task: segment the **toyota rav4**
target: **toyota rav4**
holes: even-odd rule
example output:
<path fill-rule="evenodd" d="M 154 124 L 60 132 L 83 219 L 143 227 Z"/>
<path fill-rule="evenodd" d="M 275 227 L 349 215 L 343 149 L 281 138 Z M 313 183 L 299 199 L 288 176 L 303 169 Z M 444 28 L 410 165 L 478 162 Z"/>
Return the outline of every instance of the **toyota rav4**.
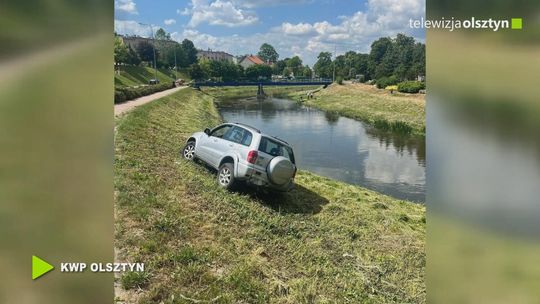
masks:
<path fill-rule="evenodd" d="M 297 170 L 292 147 L 286 142 L 276 137 L 265 134 L 254 127 L 238 123 L 224 123 L 212 129 L 206 129 L 202 132 L 197 132 L 191 135 L 182 151 L 183 157 L 188 160 L 200 160 L 217 170 L 217 181 L 220 186 L 229 189 L 233 188 L 241 181 L 252 185 L 261 186 L 280 191 L 287 191 L 292 189 L 295 175 Z"/>

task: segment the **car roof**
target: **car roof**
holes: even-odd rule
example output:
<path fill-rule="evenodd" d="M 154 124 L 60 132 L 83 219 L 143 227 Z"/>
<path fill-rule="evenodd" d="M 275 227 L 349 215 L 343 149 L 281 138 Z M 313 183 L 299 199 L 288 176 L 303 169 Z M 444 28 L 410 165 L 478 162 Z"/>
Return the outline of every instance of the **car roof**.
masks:
<path fill-rule="evenodd" d="M 253 132 L 259 133 L 263 133 L 260 130 L 254 127 L 247 124 L 235 122 L 231 123 L 228 124 L 240 126 Z"/>

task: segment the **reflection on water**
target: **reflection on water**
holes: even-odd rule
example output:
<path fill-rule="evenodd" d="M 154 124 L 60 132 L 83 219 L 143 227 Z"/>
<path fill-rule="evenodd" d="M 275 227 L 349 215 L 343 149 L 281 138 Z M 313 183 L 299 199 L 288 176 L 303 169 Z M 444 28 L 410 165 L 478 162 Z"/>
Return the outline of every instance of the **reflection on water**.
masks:
<path fill-rule="evenodd" d="M 425 144 L 423 139 L 409 138 L 394 134 L 382 133 L 360 122 L 340 116 L 335 113 L 322 111 L 300 105 L 293 101 L 275 98 L 258 101 L 254 98 L 222 101 L 218 106 L 225 121 L 246 123 L 257 127 L 267 133 L 285 139 L 293 146 L 299 168 L 349 183 L 359 185 L 401 199 L 424 202 L 425 198 Z"/>

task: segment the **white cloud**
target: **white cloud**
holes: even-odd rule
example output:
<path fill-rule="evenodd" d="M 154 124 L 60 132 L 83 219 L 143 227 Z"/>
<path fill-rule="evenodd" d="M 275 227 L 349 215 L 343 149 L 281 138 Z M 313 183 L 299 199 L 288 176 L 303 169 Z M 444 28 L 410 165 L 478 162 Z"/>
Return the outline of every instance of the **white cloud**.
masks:
<path fill-rule="evenodd" d="M 167 25 L 172 25 L 176 23 L 176 20 L 172 19 L 166 19 L 165 21 L 164 19 L 164 24 Z"/>
<path fill-rule="evenodd" d="M 281 25 L 281 28 L 282 32 L 288 35 L 295 35 L 300 36 L 313 34 L 316 32 L 314 26 L 310 24 L 306 23 L 299 23 L 295 25 L 287 22 L 286 22 Z"/>
<path fill-rule="evenodd" d="M 339 16 L 340 22 L 336 23 L 331 23 L 327 21 L 293 24 L 285 22 L 280 26 L 273 29 L 274 32 L 280 32 L 288 37 L 285 41 L 290 38 L 303 36 L 304 50 L 304 56 L 312 56 L 321 51 L 333 51 L 336 46 L 338 54 L 350 50 L 365 52 L 369 51 L 370 46 L 373 41 L 381 37 L 392 36 L 402 33 L 413 35 L 414 31 L 407 26 L 410 18 L 417 19 L 425 15 L 425 0 L 369 0 L 366 12 L 359 11 L 350 16 Z M 417 37 L 422 41 L 423 37 Z"/>
<path fill-rule="evenodd" d="M 140 24 L 136 21 L 130 20 L 114 20 L 114 31 L 119 34 L 126 35 L 135 35 L 143 37 L 151 37 L 151 30 L 149 26 Z M 154 29 L 159 27 L 153 25 Z"/>
<path fill-rule="evenodd" d="M 178 9 L 176 10 L 177 14 L 182 15 L 189 15 L 191 14 L 191 10 L 190 9 L 186 7 L 187 8 L 182 9 L 184 10 Z"/>
<path fill-rule="evenodd" d="M 232 1 L 222 0 L 211 1 L 210 3 L 206 0 L 192 0 L 190 7 L 183 10 L 177 10 L 178 13 L 185 15 L 191 14 L 191 20 L 189 21 L 188 26 L 193 28 L 205 23 L 212 25 L 218 25 L 230 27 L 234 27 L 251 25 L 258 22 L 258 18 L 255 13 L 255 12 L 241 8 L 233 3 Z"/>
<path fill-rule="evenodd" d="M 243 7 L 250 8 L 260 7 L 271 6 L 277 6 L 288 5 L 301 4 L 313 1 L 311 0 L 234 0 L 235 4 L 236 4 Z"/>
<path fill-rule="evenodd" d="M 190 5 L 186 8 L 177 12 L 188 12 L 192 17 L 186 29 L 182 32 L 172 34 L 173 39 L 180 41 L 185 38 L 192 40 L 198 48 L 220 50 L 236 55 L 255 54 L 262 43 L 269 43 L 275 47 L 282 59 L 298 55 L 302 58 L 305 64 L 313 65 L 316 61 L 317 55 L 323 51 L 333 52 L 336 47 L 338 55 L 350 50 L 361 52 L 369 52 L 371 43 L 381 37 L 394 37 L 399 33 L 405 33 L 423 41 L 424 37 L 411 30 L 408 25 L 409 18 L 417 19 L 425 15 L 425 0 L 368 0 L 366 10 L 357 12 L 347 16 L 340 16 L 337 22 L 322 21 L 310 23 L 300 22 L 301 23 L 284 22 L 280 25 L 272 28 L 268 32 L 241 36 L 237 35 L 217 36 L 195 30 L 196 26 L 204 23 L 217 25 L 236 26 L 257 22 L 257 16 L 251 15 L 252 19 L 246 18 L 250 13 L 243 9 L 250 5 L 254 7 L 266 5 L 271 5 L 270 1 L 262 0 L 251 1 L 237 0 L 192 0 Z M 282 4 L 286 1 L 276 1 Z"/>
<path fill-rule="evenodd" d="M 135 2 L 132 0 L 115 0 L 115 10 L 131 14 L 138 14 Z"/>

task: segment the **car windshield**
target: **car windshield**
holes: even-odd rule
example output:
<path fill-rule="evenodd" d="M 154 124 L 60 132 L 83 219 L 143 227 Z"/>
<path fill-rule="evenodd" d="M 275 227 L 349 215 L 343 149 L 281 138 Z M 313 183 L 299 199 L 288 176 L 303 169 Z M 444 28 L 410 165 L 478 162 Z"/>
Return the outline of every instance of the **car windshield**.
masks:
<path fill-rule="evenodd" d="M 223 138 L 227 132 L 231 129 L 231 126 L 229 125 L 223 125 L 216 128 L 211 132 L 210 136 L 221 138 Z"/>
<path fill-rule="evenodd" d="M 293 163 L 295 163 L 294 155 L 291 147 L 285 145 L 279 142 L 263 136 L 259 145 L 259 151 L 269 154 L 273 156 L 282 156 L 287 158 Z"/>

